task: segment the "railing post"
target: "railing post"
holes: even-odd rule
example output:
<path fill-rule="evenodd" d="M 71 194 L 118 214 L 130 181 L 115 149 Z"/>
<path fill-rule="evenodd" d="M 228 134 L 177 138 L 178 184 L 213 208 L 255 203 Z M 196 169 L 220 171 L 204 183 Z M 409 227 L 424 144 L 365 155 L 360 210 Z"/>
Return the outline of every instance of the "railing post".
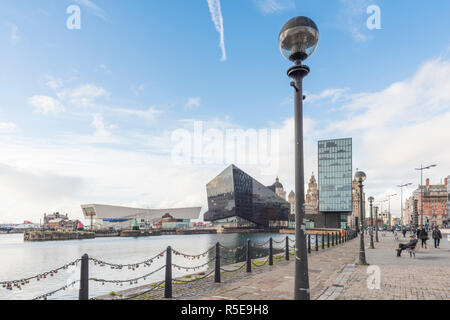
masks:
<path fill-rule="evenodd" d="M 284 241 L 286 241 L 285 256 L 285 260 L 288 261 L 289 259 L 289 240 L 288 236 L 286 236 L 286 240 Z"/>
<path fill-rule="evenodd" d="M 330 237 L 328 232 L 327 235 L 327 247 L 330 248 Z"/>
<path fill-rule="evenodd" d="M 250 273 L 252 272 L 251 267 L 251 240 L 247 240 L 247 272 Z"/>
<path fill-rule="evenodd" d="M 318 234 L 315 234 L 315 250 L 318 251 L 319 245 L 318 238 Z"/>
<path fill-rule="evenodd" d="M 335 243 L 334 232 L 332 232 L 332 245 L 334 248 Z"/>
<path fill-rule="evenodd" d="M 167 300 L 168 299 L 172 298 L 172 251 L 170 246 L 167 247 L 166 256 L 166 265 L 165 284 L 165 291 L 164 296 Z"/>
<path fill-rule="evenodd" d="M 321 234 L 322 246 L 323 251 L 325 248 L 325 238 L 324 233 Z"/>
<path fill-rule="evenodd" d="M 312 235 L 308 234 L 308 253 L 311 254 L 311 236 Z"/>
<path fill-rule="evenodd" d="M 269 241 L 269 265 L 272 266 L 273 264 L 273 241 L 272 236 Z"/>
<path fill-rule="evenodd" d="M 89 300 L 89 256 L 86 254 L 84 254 L 81 259 L 81 266 L 80 283 L 79 296 L 79 300 Z"/>
<path fill-rule="evenodd" d="M 220 265 L 220 244 L 218 241 L 216 244 L 216 248 L 215 265 L 215 283 L 219 283 L 221 282 Z"/>

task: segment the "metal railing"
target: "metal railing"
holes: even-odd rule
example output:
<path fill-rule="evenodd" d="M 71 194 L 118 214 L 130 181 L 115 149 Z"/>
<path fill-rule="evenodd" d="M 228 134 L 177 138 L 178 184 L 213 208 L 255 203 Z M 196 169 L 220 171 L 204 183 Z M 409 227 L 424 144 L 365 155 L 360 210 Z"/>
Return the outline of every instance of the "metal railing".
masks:
<path fill-rule="evenodd" d="M 12 281 L 0 281 L 0 285 L 9 290 L 16 288 L 21 289 L 34 279 L 40 281 L 48 276 L 53 277 L 61 270 L 66 269 L 71 266 L 81 264 L 80 280 L 75 281 L 60 288 L 36 297 L 34 300 L 47 300 L 48 297 L 75 285 L 80 282 L 78 300 L 89 300 L 89 285 L 90 281 L 101 283 L 114 283 L 121 286 L 126 283 L 136 284 L 141 280 L 145 280 L 152 275 L 164 269 L 165 273 L 165 280 L 143 292 L 129 296 L 124 299 L 132 299 L 146 294 L 164 285 L 164 298 L 173 298 L 173 283 L 188 283 L 207 278 L 214 273 L 214 283 L 221 283 L 221 272 L 231 273 L 241 270 L 245 267 L 247 273 L 252 273 L 252 267 L 258 268 L 267 265 L 274 266 L 274 248 L 284 255 L 284 260 L 289 262 L 292 248 L 295 254 L 295 241 L 288 236 L 278 242 L 272 238 L 263 243 L 255 243 L 248 239 L 245 245 L 233 248 L 227 248 L 218 242 L 206 251 L 200 254 L 194 255 L 183 253 L 168 246 L 165 250 L 150 258 L 134 264 L 116 264 L 89 257 L 86 253 L 81 258 L 66 264 L 61 267 L 34 276 Z M 155 262 L 165 257 L 165 264 L 158 268 L 141 276 L 125 280 L 111 280 L 89 277 L 89 261 L 93 262 L 95 266 L 108 266 L 112 269 L 119 269 L 127 268 L 134 271 L 141 266 L 149 267 Z M 319 234 L 307 234 L 307 250 L 310 255 L 313 247 L 317 251 L 336 246 L 355 238 L 358 234 L 354 231 L 344 231 L 342 232 L 322 233 L 319 240 Z M 222 253 L 227 250 L 234 252 L 246 249 L 246 262 L 232 270 L 223 268 L 220 261 L 226 257 Z M 210 265 L 214 261 L 214 269 L 200 277 L 196 277 L 192 280 L 173 280 L 172 269 L 190 271 L 195 271 Z M 214 256 L 205 263 L 194 266 L 183 266 L 172 262 L 173 255 L 192 261 L 205 257 L 214 250 Z M 252 258 L 255 248 L 269 249 L 265 260 L 256 262 Z M 311 241 L 312 236 L 315 236 L 314 246 Z M 282 248 L 273 245 L 283 244 Z"/>

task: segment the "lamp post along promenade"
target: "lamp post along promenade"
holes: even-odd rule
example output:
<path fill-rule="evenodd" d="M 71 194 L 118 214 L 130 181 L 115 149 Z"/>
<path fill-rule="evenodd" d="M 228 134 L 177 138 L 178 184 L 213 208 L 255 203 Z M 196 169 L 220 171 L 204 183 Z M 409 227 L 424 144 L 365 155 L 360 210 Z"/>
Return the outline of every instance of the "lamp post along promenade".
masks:
<path fill-rule="evenodd" d="M 310 19 L 306 17 L 295 17 L 287 22 L 283 27 L 279 35 L 279 45 L 282 55 L 287 59 L 293 62 L 295 65 L 288 70 L 288 76 L 293 79 L 290 85 L 294 88 L 295 120 L 295 225 L 296 242 L 295 251 L 295 277 L 294 300 L 310 300 L 310 295 L 306 239 L 305 207 L 304 172 L 303 139 L 303 78 L 307 76 L 311 69 L 301 63 L 316 51 L 319 38 L 319 32 L 315 23 Z"/>
<path fill-rule="evenodd" d="M 360 192 L 360 245 L 359 260 L 359 264 L 362 265 L 367 265 L 365 253 L 364 238 L 364 223 L 363 202 L 363 183 L 366 179 L 366 175 L 363 171 L 360 171 L 356 172 L 355 177 L 356 181 L 358 181 Z"/>

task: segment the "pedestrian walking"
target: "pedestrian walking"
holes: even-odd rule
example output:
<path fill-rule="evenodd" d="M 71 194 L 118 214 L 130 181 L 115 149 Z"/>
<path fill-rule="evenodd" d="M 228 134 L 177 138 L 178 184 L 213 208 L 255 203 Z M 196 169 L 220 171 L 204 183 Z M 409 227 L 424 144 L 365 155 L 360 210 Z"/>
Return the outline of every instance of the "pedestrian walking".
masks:
<path fill-rule="evenodd" d="M 434 244 L 435 248 L 439 249 L 440 243 L 441 238 L 442 240 L 442 235 L 441 231 L 440 231 L 438 226 L 436 226 L 433 231 L 432 234 L 432 236 L 434 240 Z"/>
<path fill-rule="evenodd" d="M 418 237 L 422 242 L 421 244 L 423 249 L 425 245 L 425 249 L 427 249 L 427 245 L 426 241 L 428 240 L 428 232 L 427 232 L 425 227 L 423 227 L 419 232 Z"/>
<path fill-rule="evenodd" d="M 407 237 L 406 236 L 406 231 L 407 233 L 406 227 L 403 227 L 402 230 L 403 238 Z"/>

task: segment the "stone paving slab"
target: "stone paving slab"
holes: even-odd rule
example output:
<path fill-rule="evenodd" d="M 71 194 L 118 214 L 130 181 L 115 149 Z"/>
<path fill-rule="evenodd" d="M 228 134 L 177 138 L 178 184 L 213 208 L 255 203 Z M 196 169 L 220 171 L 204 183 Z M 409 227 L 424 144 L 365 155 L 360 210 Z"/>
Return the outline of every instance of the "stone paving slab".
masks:
<path fill-rule="evenodd" d="M 370 266 L 379 268 L 380 279 L 379 288 L 369 289 L 367 284 L 368 274 L 368 266 L 355 266 L 354 270 L 345 284 L 343 289 L 333 298 L 339 300 L 450 300 L 450 247 L 446 237 L 441 240 L 441 249 L 434 249 L 432 241 L 428 241 L 428 249 L 422 249 L 418 243 L 416 259 L 411 259 L 405 250 L 400 258 L 396 257 L 396 252 L 399 242 L 407 242 L 408 238 L 400 237 L 400 241 L 396 241 L 391 233 L 387 233 L 383 236 L 379 235 L 380 242 L 375 244 L 375 249 L 366 249 L 366 259 Z"/>

